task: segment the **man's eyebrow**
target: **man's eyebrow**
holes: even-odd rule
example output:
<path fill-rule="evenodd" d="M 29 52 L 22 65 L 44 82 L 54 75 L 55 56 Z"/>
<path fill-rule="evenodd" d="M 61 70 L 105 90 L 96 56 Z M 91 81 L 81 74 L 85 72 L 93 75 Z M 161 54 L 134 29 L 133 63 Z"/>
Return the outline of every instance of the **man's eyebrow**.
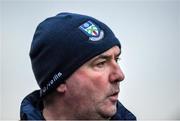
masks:
<path fill-rule="evenodd" d="M 107 60 L 112 58 L 112 56 L 110 55 L 102 55 L 104 54 L 100 55 L 96 58 L 95 59 L 95 60 L 100 59 L 106 59 Z"/>
<path fill-rule="evenodd" d="M 99 59 L 102 59 L 109 60 L 113 57 L 111 56 L 113 55 L 103 54 L 98 56 L 94 59 L 92 60 L 95 61 Z M 121 52 L 119 52 L 119 53 L 115 55 L 115 58 L 120 56 Z"/>
<path fill-rule="evenodd" d="M 118 57 L 121 55 L 121 51 L 115 56 Z"/>

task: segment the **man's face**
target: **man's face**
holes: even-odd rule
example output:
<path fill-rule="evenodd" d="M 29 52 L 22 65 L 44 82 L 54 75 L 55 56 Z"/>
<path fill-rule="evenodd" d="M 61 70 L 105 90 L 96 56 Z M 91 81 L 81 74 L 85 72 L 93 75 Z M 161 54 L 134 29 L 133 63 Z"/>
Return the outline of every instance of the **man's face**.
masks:
<path fill-rule="evenodd" d="M 120 50 L 118 46 L 114 46 L 114 47 L 95 57 L 83 65 L 70 76 L 66 81 L 66 85 L 67 89 L 65 93 L 65 101 L 73 113 L 74 110 L 74 116 L 79 119 L 103 119 L 108 118 L 112 116 L 116 113 L 116 106 L 118 98 L 119 88 L 119 82 L 123 80 L 124 79 L 124 75 L 119 66 L 117 62 L 117 60 L 120 54 Z"/>

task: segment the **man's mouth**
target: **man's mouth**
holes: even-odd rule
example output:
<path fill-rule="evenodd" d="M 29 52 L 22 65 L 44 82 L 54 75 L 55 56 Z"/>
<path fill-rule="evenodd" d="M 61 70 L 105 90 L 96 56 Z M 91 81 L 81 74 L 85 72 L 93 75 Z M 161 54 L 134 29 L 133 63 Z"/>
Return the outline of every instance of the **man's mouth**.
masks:
<path fill-rule="evenodd" d="M 116 102 L 118 99 L 119 90 L 118 90 L 114 92 L 110 95 L 109 94 L 109 98 L 112 102 Z"/>

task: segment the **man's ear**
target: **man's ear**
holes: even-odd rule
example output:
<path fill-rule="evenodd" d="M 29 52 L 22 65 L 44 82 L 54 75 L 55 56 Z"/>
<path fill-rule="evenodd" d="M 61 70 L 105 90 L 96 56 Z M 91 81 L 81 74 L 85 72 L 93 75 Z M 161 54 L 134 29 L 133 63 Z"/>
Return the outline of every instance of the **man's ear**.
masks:
<path fill-rule="evenodd" d="M 62 84 L 60 84 L 56 89 L 57 92 L 62 93 L 66 92 L 67 88 L 66 84 L 64 83 Z"/>

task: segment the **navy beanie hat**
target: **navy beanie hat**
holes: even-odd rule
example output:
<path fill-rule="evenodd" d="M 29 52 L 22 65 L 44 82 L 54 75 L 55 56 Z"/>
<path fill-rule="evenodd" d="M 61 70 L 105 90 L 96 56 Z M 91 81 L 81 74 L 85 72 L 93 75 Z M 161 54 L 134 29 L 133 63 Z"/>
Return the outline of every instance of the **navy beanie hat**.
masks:
<path fill-rule="evenodd" d="M 116 45 L 121 48 L 120 42 L 115 36 L 108 26 L 94 18 L 89 16 L 72 13 L 61 13 L 57 15 L 49 18 L 48 18 L 39 24 L 37 27 L 31 44 L 30 55 L 32 66 L 33 71 L 38 84 L 40 87 L 41 98 L 51 92 L 61 84 L 64 83 L 67 78 L 82 65 L 94 57 L 102 53 Z"/>

